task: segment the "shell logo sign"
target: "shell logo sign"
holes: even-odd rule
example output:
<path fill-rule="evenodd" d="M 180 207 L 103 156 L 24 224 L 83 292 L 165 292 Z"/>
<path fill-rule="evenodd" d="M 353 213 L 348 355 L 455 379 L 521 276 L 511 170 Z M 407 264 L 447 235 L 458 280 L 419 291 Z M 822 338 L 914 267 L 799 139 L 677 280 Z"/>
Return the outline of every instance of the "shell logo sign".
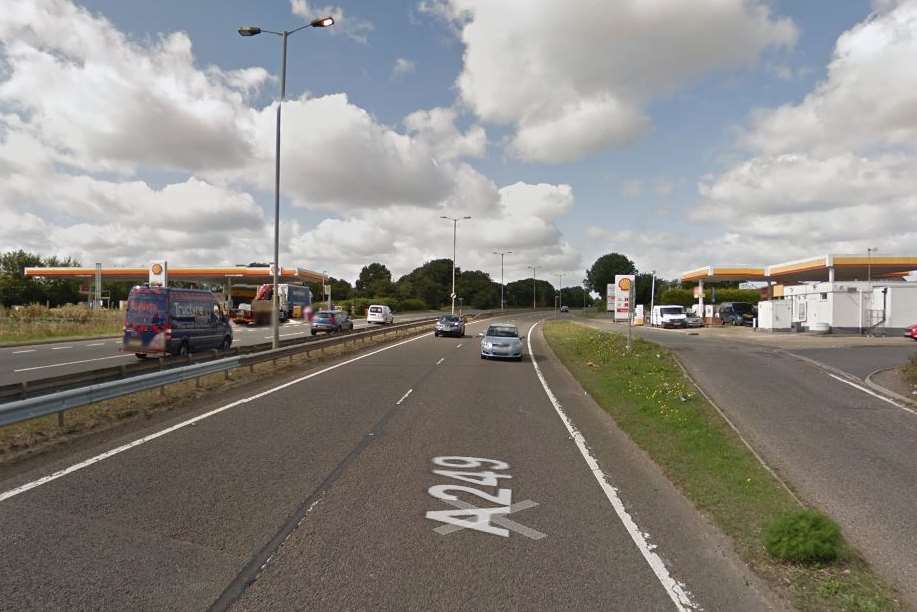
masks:
<path fill-rule="evenodd" d="M 619 279 L 617 283 L 618 288 L 622 291 L 630 291 L 632 285 L 632 281 L 630 277 L 626 276 Z"/>
<path fill-rule="evenodd" d="M 635 275 L 615 275 L 614 303 L 614 321 L 629 321 L 631 317 L 633 305 L 633 301 L 632 297 L 635 280 Z M 609 294 L 609 303 L 612 297 Z"/>
<path fill-rule="evenodd" d="M 157 286 L 166 287 L 168 282 L 168 270 L 166 261 L 155 261 L 150 264 L 149 271 L 149 286 Z"/>

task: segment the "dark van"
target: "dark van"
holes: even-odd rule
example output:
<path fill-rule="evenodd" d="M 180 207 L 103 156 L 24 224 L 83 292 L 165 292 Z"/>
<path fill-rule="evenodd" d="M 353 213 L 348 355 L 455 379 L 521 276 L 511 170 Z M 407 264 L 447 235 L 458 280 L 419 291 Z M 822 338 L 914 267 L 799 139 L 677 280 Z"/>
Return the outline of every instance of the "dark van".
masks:
<path fill-rule="evenodd" d="M 139 358 L 167 353 L 179 355 L 216 348 L 226 351 L 230 348 L 233 336 L 228 317 L 214 294 L 207 290 L 149 287 L 133 287 L 129 295 L 125 321 L 122 351 L 135 353 Z"/>

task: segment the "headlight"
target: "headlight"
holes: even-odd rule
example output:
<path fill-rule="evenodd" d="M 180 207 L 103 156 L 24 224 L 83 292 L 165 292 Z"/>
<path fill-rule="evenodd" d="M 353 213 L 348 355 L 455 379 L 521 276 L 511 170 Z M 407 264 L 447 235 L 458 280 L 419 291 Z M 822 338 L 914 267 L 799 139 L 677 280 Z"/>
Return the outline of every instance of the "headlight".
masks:
<path fill-rule="evenodd" d="M 491 349 L 493 346 L 492 342 L 482 342 L 482 344 L 483 348 L 487 349 Z"/>

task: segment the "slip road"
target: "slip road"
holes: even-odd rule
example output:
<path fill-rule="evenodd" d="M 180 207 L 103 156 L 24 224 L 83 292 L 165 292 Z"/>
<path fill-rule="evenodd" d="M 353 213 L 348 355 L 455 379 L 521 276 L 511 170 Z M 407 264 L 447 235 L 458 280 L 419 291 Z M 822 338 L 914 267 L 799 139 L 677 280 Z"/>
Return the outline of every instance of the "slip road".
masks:
<path fill-rule="evenodd" d="M 538 327 L 533 329 L 523 363 L 481 361 L 476 337 L 457 342 L 425 335 L 298 373 L 296 378 L 272 383 L 167 423 L 30 467 L 0 482 L 0 575 L 4 576 L 1 608 L 21 610 L 61 608 L 124 609 L 556 609 L 610 610 L 763 609 L 775 605 L 711 529 L 581 391 L 548 354 Z M 524 333 L 537 321 L 531 314 L 514 319 Z M 468 334 L 479 332 L 485 323 L 473 323 Z"/>

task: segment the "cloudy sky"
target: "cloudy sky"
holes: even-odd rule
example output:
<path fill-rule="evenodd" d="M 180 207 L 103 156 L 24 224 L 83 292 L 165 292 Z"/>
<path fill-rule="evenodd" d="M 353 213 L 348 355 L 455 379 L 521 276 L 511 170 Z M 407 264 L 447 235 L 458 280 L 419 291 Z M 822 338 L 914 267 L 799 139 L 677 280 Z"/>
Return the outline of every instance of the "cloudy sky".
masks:
<path fill-rule="evenodd" d="M 304 0 L 156 0 L 4 0 L 0 20 L 0 250 L 18 248 L 116 265 L 167 258 L 174 266 L 269 261 L 272 249 L 274 128 L 281 42 L 275 36 L 239 37 L 240 24 L 290 30 L 324 13 L 338 19 L 334 29 L 306 29 L 289 40 L 287 99 L 283 108 L 281 261 L 353 279 L 362 265 L 379 260 L 400 275 L 430 259 L 451 256 L 452 226 L 439 215 L 474 217 L 459 224 L 459 266 L 499 273 L 498 249 L 514 251 L 506 259 L 507 279 L 526 277 L 533 263 L 541 275 L 565 273 L 564 285 L 577 283 L 596 256 L 614 249 L 667 276 L 710 263 L 766 264 L 829 252 L 913 253 L 917 238 L 917 0 L 565 0 L 341 0 L 330 6 Z"/>

